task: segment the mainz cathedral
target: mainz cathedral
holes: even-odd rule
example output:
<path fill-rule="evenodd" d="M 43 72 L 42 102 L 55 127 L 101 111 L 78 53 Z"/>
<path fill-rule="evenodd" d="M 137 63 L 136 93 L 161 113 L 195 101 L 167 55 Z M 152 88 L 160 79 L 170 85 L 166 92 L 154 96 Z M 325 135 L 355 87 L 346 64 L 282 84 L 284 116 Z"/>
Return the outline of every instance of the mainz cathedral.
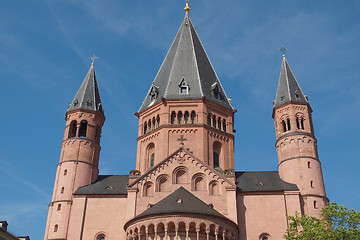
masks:
<path fill-rule="evenodd" d="M 234 167 L 234 118 L 236 112 L 211 63 L 189 16 L 190 7 L 186 2 L 185 16 L 165 58 L 152 83 L 148 81 L 149 89 L 136 114 L 138 121 L 136 168 L 127 175 L 99 175 L 100 139 L 105 117 L 93 63 L 66 113 L 65 131 L 55 181 L 52 200 L 49 207 L 44 240 L 159 240 L 280 240 L 288 227 L 287 215 L 293 215 L 297 212 L 318 217 L 322 209 L 328 202 L 326 195 L 312 119 L 312 109 L 284 55 L 282 60 L 278 88 L 274 89 L 273 116 L 276 136 L 274 140 L 278 156 L 278 171 L 236 171 Z"/>

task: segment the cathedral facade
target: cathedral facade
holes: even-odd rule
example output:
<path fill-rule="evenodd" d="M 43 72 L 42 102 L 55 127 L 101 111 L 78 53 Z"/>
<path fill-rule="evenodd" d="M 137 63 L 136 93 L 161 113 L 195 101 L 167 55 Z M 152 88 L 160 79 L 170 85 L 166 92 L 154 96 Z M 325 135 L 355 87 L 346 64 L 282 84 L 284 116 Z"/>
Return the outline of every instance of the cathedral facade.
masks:
<path fill-rule="evenodd" d="M 137 114 L 139 122 L 137 148 L 136 169 L 130 171 L 129 175 L 99 175 L 100 137 L 105 118 L 93 63 L 66 114 L 66 124 L 56 176 L 52 200 L 49 209 L 44 240 L 105 240 L 126 239 L 131 240 L 166 239 L 183 240 L 187 239 L 258 240 L 281 239 L 288 226 L 287 215 L 293 215 L 297 212 L 319 217 L 321 208 L 329 202 L 326 196 L 311 115 L 312 110 L 284 55 L 278 86 L 273 107 L 273 116 L 275 127 L 278 158 L 278 171 L 239 172 L 234 169 L 234 131 L 233 127 L 235 110 L 214 70 L 189 16 L 188 3 L 185 8 L 185 15 L 178 32 Z"/>

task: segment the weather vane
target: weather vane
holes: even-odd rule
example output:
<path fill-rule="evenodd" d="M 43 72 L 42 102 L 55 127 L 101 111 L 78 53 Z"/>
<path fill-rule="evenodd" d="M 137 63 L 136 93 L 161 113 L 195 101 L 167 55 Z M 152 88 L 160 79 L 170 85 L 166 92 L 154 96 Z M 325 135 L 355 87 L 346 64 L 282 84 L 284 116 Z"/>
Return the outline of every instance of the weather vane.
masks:
<path fill-rule="evenodd" d="M 282 45 L 280 49 L 279 49 L 282 53 L 283 51 L 283 57 L 285 57 L 285 52 L 288 50 Z"/>
<path fill-rule="evenodd" d="M 92 65 L 94 65 L 95 60 L 99 58 L 95 56 L 95 54 L 93 54 L 93 56 L 89 59 L 92 59 Z"/>

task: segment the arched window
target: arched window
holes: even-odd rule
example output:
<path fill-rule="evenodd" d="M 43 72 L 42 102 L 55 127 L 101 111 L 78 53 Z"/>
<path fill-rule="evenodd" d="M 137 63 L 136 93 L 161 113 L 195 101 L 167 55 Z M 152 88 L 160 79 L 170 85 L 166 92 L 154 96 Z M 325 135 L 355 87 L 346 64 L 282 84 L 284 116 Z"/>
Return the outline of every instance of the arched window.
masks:
<path fill-rule="evenodd" d="M 71 138 L 76 136 L 77 127 L 77 123 L 75 120 L 71 122 L 69 131 L 68 138 Z"/>
<path fill-rule="evenodd" d="M 79 137 L 84 137 L 84 138 L 86 137 L 87 129 L 87 121 L 83 120 L 82 122 L 81 120 L 79 131 Z"/>
<path fill-rule="evenodd" d="M 57 209 L 57 211 L 60 211 L 61 209 L 61 204 L 58 204 Z"/>
<path fill-rule="evenodd" d="M 145 122 L 144 125 L 143 131 L 144 129 L 143 133 L 146 134 L 147 130 L 147 122 Z"/>
<path fill-rule="evenodd" d="M 226 132 L 226 122 L 224 118 L 223 123 L 223 131 Z"/>
<path fill-rule="evenodd" d="M 182 119 L 183 115 L 181 111 L 179 111 L 177 115 L 177 123 L 180 124 L 182 123 Z"/>
<path fill-rule="evenodd" d="M 304 119 L 302 117 L 300 120 L 301 129 L 305 130 L 304 129 Z"/>
<path fill-rule="evenodd" d="M 211 114 L 208 114 L 207 119 L 207 125 L 211 126 Z"/>
<path fill-rule="evenodd" d="M 188 124 L 189 118 L 189 112 L 187 111 L 185 111 L 184 118 L 184 124 Z"/>
<path fill-rule="evenodd" d="M 221 147 L 221 143 L 217 142 L 216 141 L 213 145 L 213 168 L 221 167 L 220 166 L 220 159 Z"/>
<path fill-rule="evenodd" d="M 313 188 L 314 188 L 314 186 L 313 181 L 310 181 L 310 187 Z"/>
<path fill-rule="evenodd" d="M 192 111 L 191 114 L 191 124 L 194 124 L 195 122 L 196 115 L 195 111 Z"/>
<path fill-rule="evenodd" d="M 54 232 L 57 232 L 58 230 L 58 225 L 56 223 L 54 226 Z"/>
<path fill-rule="evenodd" d="M 150 168 L 154 166 L 155 162 L 155 147 L 154 143 L 150 143 L 147 147 L 147 151 L 146 156 L 147 162 L 146 164 L 148 168 Z"/>
<path fill-rule="evenodd" d="M 156 122 L 155 124 L 156 120 L 155 122 L 155 117 L 153 117 L 152 122 L 152 129 L 155 129 L 156 125 L 155 126 Z"/>
<path fill-rule="evenodd" d="M 96 238 L 96 240 L 106 240 L 105 235 L 103 234 L 99 234 Z"/>
<path fill-rule="evenodd" d="M 171 114 L 171 124 L 174 124 L 175 122 L 176 117 L 176 113 L 173 111 Z"/>
<path fill-rule="evenodd" d="M 150 157 L 150 167 L 153 167 L 154 165 L 154 163 L 155 153 L 152 153 Z"/>
<path fill-rule="evenodd" d="M 317 201 L 314 201 L 313 204 L 315 209 L 317 209 L 318 208 L 317 203 Z"/>
<path fill-rule="evenodd" d="M 310 167 L 311 169 L 311 164 L 309 160 L 307 164 L 309 169 Z"/>
<path fill-rule="evenodd" d="M 151 119 L 149 119 L 148 122 L 148 132 L 152 131 L 151 130 Z"/>
<path fill-rule="evenodd" d="M 67 175 L 67 169 L 64 170 L 64 175 Z"/>
<path fill-rule="evenodd" d="M 219 116 L 218 120 L 217 124 L 218 122 L 218 129 L 221 130 L 221 118 Z"/>
<path fill-rule="evenodd" d="M 64 192 L 64 187 L 62 187 L 61 190 L 61 194 L 65 193 Z"/>
<path fill-rule="evenodd" d="M 156 119 L 157 125 L 158 128 L 160 124 L 160 118 L 158 114 Z"/>
<path fill-rule="evenodd" d="M 215 129 L 216 127 L 216 116 L 213 116 L 212 121 L 213 119 L 213 123 L 212 125 Z"/>
<path fill-rule="evenodd" d="M 291 129 L 290 119 L 288 117 L 287 122 L 287 127 L 288 129 L 286 130 L 290 131 Z"/>
<path fill-rule="evenodd" d="M 282 120 L 281 124 L 282 122 L 283 132 L 286 132 L 286 128 L 287 130 L 286 125 L 286 124 L 284 120 Z"/>

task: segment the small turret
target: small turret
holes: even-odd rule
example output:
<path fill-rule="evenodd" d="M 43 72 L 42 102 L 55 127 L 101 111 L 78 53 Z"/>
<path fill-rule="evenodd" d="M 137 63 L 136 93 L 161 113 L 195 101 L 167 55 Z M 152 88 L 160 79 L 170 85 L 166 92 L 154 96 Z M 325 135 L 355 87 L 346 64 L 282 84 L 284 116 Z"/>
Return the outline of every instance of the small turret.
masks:
<path fill-rule="evenodd" d="M 66 239 L 68 224 L 67 224 L 71 209 L 73 197 L 73 194 L 78 188 L 95 182 L 98 176 L 98 169 L 100 149 L 100 139 L 102 127 L 105 120 L 104 112 L 102 106 L 94 68 L 93 62 L 82 84 L 66 113 L 66 122 L 64 139 L 61 145 L 61 150 L 60 161 L 57 167 L 57 171 L 52 201 L 49 205 L 49 212 L 45 235 L 45 240 L 50 239 Z"/>
<path fill-rule="evenodd" d="M 320 161 L 318 157 L 317 142 L 314 132 L 312 118 L 312 110 L 308 102 L 307 98 L 303 93 L 284 55 L 282 65 L 276 97 L 274 101 L 273 116 L 275 124 L 276 138 L 276 146 L 279 164 L 278 168 L 280 176 L 284 181 L 297 184 L 303 201 L 303 213 L 316 217 L 320 216 L 320 209 L 325 206 L 328 200 L 326 196 Z"/>

